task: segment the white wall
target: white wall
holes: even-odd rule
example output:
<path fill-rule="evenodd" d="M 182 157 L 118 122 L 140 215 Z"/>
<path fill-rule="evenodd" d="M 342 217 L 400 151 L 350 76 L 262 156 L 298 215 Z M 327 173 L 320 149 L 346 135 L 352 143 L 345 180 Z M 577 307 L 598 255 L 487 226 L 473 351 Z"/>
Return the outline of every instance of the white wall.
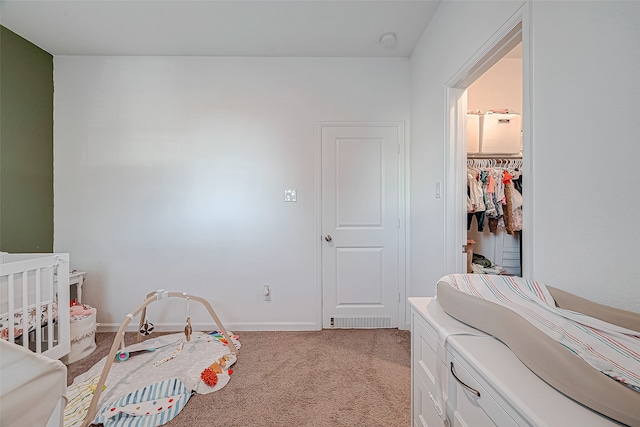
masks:
<path fill-rule="evenodd" d="M 635 171 L 639 163 L 640 107 L 640 59 L 637 48 L 640 44 L 640 2 L 533 2 L 527 4 L 531 29 L 532 67 L 532 160 L 535 168 L 526 175 L 533 189 L 534 206 L 528 207 L 527 214 L 532 215 L 533 229 L 532 278 L 602 303 L 640 312 L 638 241 L 640 237 L 640 175 Z M 411 295 L 433 295 L 437 279 L 448 272 L 444 270 L 443 200 L 433 197 L 434 182 L 447 179 L 443 172 L 444 147 L 444 88 L 446 83 L 514 13 L 520 2 L 467 2 L 449 1 L 442 4 L 412 56 L 411 147 Z"/>
<path fill-rule="evenodd" d="M 470 2 L 448 1 L 442 3 L 417 46 L 411 60 L 411 156 L 410 167 L 411 197 L 410 292 L 411 296 L 433 296 L 438 279 L 450 271 L 445 271 L 444 236 L 444 198 L 435 198 L 434 184 L 441 181 L 446 189 L 446 180 L 444 175 L 445 137 L 445 85 L 467 61 L 514 12 L 520 4 L 513 2 Z"/>
<path fill-rule="evenodd" d="M 559 287 L 600 302 L 640 312 L 640 266 L 637 243 L 640 239 L 640 175 L 637 170 L 640 160 L 640 26 L 640 2 L 533 2 L 534 92 L 533 109 L 535 164 L 535 204 L 534 220 L 537 225 L 534 258 L 534 274 L 542 280 L 556 283 Z"/>
<path fill-rule="evenodd" d="M 318 158 L 318 121 L 404 121 L 409 119 L 410 61 L 399 59 L 324 59 L 160 57 L 55 57 L 55 251 L 70 252 L 73 267 L 89 272 L 83 300 L 98 307 L 98 323 L 117 324 L 152 291 L 160 288 L 191 293 L 209 299 L 227 327 L 235 329 L 318 329 L 318 253 L 316 186 Z M 183 328 L 187 305 L 181 300 L 150 308 L 149 321 Z M 297 203 L 284 203 L 284 189 L 297 189 Z M 208 322 L 210 318 L 191 304 L 194 322 Z M 272 302 L 261 301 L 264 283 L 272 286 Z"/>

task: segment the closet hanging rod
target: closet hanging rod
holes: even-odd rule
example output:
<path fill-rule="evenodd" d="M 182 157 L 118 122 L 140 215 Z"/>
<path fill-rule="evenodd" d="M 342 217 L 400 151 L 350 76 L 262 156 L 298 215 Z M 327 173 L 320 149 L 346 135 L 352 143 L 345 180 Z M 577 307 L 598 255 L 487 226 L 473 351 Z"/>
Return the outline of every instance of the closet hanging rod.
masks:
<path fill-rule="evenodd" d="M 513 171 L 521 171 L 523 166 L 523 160 L 515 158 L 502 158 L 490 159 L 472 158 L 467 160 L 467 167 L 474 168 L 496 168 L 507 169 Z"/>
<path fill-rule="evenodd" d="M 479 155 L 481 154 L 467 154 L 467 158 L 470 159 L 493 159 L 498 160 L 502 159 L 513 160 L 513 159 L 520 160 L 522 159 L 522 155 L 518 154 L 519 155 L 507 154 L 492 154 L 494 155 L 485 154 Z"/>

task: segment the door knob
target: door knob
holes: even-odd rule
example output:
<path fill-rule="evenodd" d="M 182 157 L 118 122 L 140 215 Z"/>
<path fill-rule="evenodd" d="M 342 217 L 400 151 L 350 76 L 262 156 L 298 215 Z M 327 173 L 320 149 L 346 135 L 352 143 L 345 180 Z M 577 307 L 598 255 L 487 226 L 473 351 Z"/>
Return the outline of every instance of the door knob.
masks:
<path fill-rule="evenodd" d="M 332 237 L 331 235 L 327 235 L 325 238 L 325 239 L 327 242 L 331 242 L 332 241 Z"/>

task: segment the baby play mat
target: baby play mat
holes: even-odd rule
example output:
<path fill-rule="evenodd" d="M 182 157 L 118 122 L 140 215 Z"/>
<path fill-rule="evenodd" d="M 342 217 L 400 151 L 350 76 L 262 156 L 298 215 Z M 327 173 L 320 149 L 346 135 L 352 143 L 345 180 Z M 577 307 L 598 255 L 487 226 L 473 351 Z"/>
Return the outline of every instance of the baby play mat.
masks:
<path fill-rule="evenodd" d="M 143 426 L 160 426 L 174 418 L 186 404 L 192 393 L 206 394 L 219 390 L 229 382 L 236 356 L 219 333 L 194 332 L 189 342 L 183 333 L 162 336 L 127 347 L 128 357 L 124 361 L 113 363 L 98 403 L 98 411 L 93 423 L 102 423 L 105 427 L 130 425 Z M 77 377 L 67 391 L 68 402 L 65 410 L 64 427 L 81 426 L 86 415 L 97 383 L 106 362 L 106 356 L 85 373 Z M 241 347 L 237 337 L 231 334 L 231 338 L 236 348 Z"/>

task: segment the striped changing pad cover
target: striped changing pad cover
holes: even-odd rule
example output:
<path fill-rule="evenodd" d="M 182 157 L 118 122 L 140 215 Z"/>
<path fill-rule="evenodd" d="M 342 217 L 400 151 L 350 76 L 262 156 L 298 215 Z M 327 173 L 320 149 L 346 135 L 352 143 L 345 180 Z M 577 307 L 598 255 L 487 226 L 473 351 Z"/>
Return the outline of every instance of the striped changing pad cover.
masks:
<path fill-rule="evenodd" d="M 599 371 L 634 390 L 640 392 L 640 332 L 617 326 L 577 312 L 556 307 L 555 302 L 545 285 L 539 282 L 511 276 L 474 274 L 452 274 L 439 279 L 460 291 L 491 302 L 499 304 L 517 313 L 547 335 L 561 344 Z"/>

